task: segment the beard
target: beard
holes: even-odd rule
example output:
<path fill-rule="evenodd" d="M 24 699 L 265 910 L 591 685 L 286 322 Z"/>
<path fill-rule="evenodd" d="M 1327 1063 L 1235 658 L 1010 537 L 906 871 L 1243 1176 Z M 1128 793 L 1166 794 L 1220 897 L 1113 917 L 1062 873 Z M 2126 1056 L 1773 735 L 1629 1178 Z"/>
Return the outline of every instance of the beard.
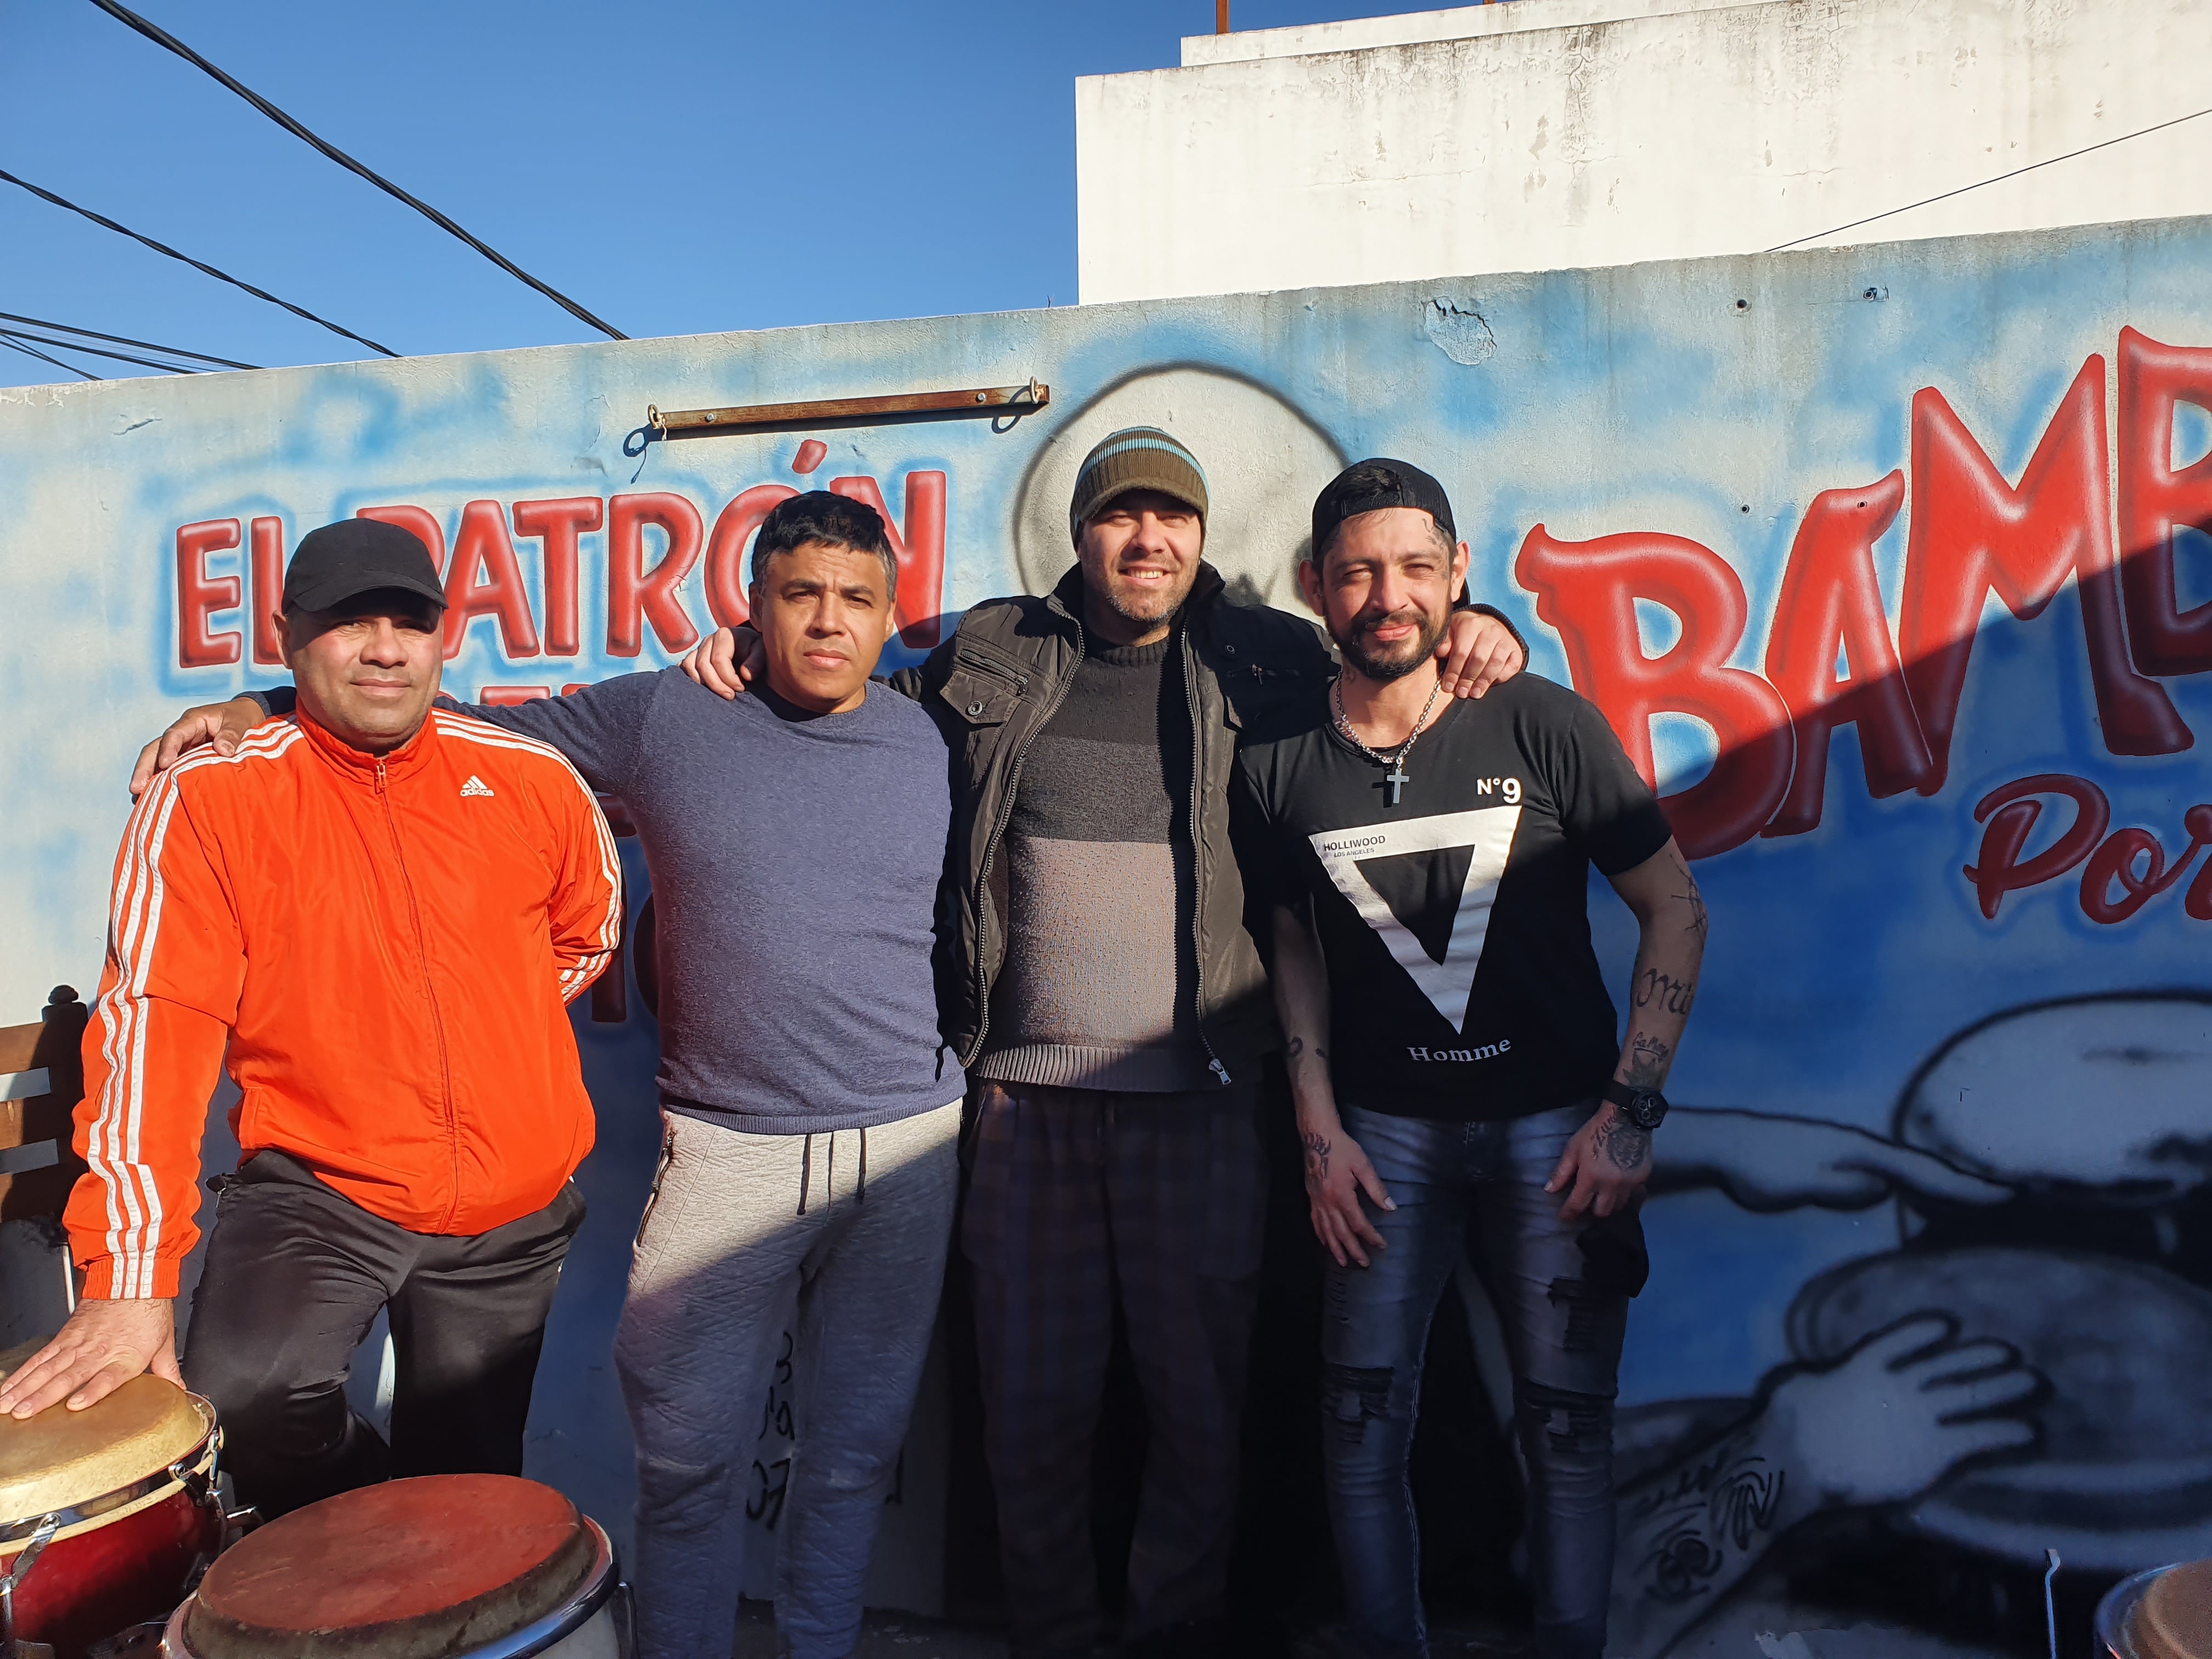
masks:
<path fill-rule="evenodd" d="M 1182 570 L 1165 581 L 1144 586 L 1126 582 L 1098 582 L 1089 589 L 1092 597 L 1127 623 L 1148 628 L 1172 617 L 1182 605 L 1195 580 L 1197 562 L 1194 561 Z"/>
<path fill-rule="evenodd" d="M 1347 664 L 1364 678 L 1375 682 L 1394 681 L 1415 671 L 1432 656 L 1449 624 L 1449 617 L 1403 610 L 1383 616 L 1363 619 L 1345 634 L 1331 633 Z M 1389 647 L 1370 647 L 1369 641 L 1372 629 L 1419 620 L 1420 629 L 1413 640 Z"/>

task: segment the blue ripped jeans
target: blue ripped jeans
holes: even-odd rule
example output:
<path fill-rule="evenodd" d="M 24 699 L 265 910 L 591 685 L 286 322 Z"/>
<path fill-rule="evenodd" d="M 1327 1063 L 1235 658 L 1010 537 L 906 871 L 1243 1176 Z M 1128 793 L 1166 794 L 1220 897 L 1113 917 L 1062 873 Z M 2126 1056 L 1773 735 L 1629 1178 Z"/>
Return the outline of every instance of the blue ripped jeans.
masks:
<path fill-rule="evenodd" d="M 1432 1316 L 1463 1248 L 1471 1248 L 1503 1328 L 1514 1378 L 1514 1416 L 1529 1484 L 1528 1534 L 1537 1654 L 1543 1659 L 1599 1659 L 1603 1650 L 1615 1528 L 1612 1468 L 1613 1403 L 1629 1297 L 1641 1285 L 1642 1233 L 1634 1216 L 1559 1222 L 1560 1196 L 1542 1190 L 1567 1144 L 1595 1109 L 1595 1101 L 1506 1121 L 1473 1123 L 1429 1121 L 1346 1107 L 1343 1127 L 1369 1158 L 1397 1208 L 1364 1207 L 1387 1246 L 1366 1269 L 1325 1260 L 1323 1431 L 1328 1506 L 1356 1638 L 1370 1659 L 1425 1659 L 1428 1650 L 1419 1590 L 1420 1543 L 1407 1470 L 1419 1403 L 1419 1372 Z"/>

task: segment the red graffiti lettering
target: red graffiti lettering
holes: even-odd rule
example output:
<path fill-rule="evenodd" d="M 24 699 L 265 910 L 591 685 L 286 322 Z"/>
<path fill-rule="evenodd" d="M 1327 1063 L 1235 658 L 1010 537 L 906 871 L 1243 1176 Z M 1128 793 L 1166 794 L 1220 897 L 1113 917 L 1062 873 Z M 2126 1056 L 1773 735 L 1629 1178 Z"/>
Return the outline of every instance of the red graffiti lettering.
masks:
<path fill-rule="evenodd" d="M 237 608 L 241 603 L 241 580 L 237 575 L 209 577 L 204 562 L 208 553 L 238 548 L 240 539 L 240 524 L 236 519 L 203 521 L 179 527 L 175 551 L 178 595 L 179 662 L 184 667 L 211 666 L 238 662 L 241 654 L 242 637 L 236 631 L 213 632 L 210 624 L 214 613 Z"/>
<path fill-rule="evenodd" d="M 2191 837 L 2182 854 L 2168 867 L 2161 844 L 2150 830 L 2126 827 L 2114 833 L 2087 861 L 2081 881 L 2081 906 L 2090 920 L 2105 924 L 2118 923 L 2134 915 L 2150 899 L 2178 884 L 2199 850 L 2212 841 L 2212 806 L 2194 806 L 2185 817 L 2185 830 Z M 2109 895 L 2113 881 L 2120 884 L 2124 895 L 2115 901 Z M 2139 874 L 2135 871 L 2137 858 L 2148 859 L 2148 866 Z"/>
<path fill-rule="evenodd" d="M 895 523 L 878 486 L 871 477 L 844 477 L 831 481 L 829 490 L 872 507 L 884 521 L 898 573 L 895 612 L 902 642 L 913 648 L 931 648 L 939 641 L 947 478 L 942 471 L 923 471 L 908 473 L 905 483 L 905 520 L 903 534 Z"/>
<path fill-rule="evenodd" d="M 677 591 L 701 556 L 704 529 L 698 509 L 684 496 L 665 491 L 614 495 L 609 515 L 607 647 L 609 654 L 635 657 L 641 651 L 643 624 L 648 620 L 662 647 L 672 652 L 685 650 L 699 637 Z M 657 527 L 665 538 L 665 551 L 649 572 L 644 567 L 644 532 L 647 526 Z"/>
<path fill-rule="evenodd" d="M 276 630 L 276 615 L 282 610 L 284 564 L 283 520 L 273 517 L 256 517 L 249 525 L 252 660 L 256 665 L 274 665 L 284 663 L 282 644 Z"/>
<path fill-rule="evenodd" d="M 496 617 L 504 653 L 509 659 L 538 656 L 540 643 L 517 557 L 508 536 L 505 511 L 497 501 L 478 500 L 465 506 L 445 580 L 447 608 L 444 622 L 444 655 L 449 661 L 459 654 L 468 623 L 477 615 Z"/>
<path fill-rule="evenodd" d="M 2183 527 L 2212 534 L 2212 453 L 2176 471 L 2172 465 L 2174 408 L 2179 401 L 2212 410 L 2212 349 L 2164 346 L 2131 328 L 2123 328 L 2118 348 L 2118 422 L 2120 464 L 2118 487 L 2123 582 L 2129 636 L 2136 665 L 2145 675 L 2180 676 L 2212 670 L 2212 600 L 2180 612 L 2177 598 L 2175 532 Z"/>
<path fill-rule="evenodd" d="M 1893 521 L 1905 495 L 1903 473 L 1894 471 L 1873 485 L 1856 489 L 1831 489 L 1815 496 L 1796 534 L 1778 597 L 1765 661 L 1766 676 L 1790 708 L 1795 734 L 1795 764 L 1790 789 L 1779 812 L 1761 833 L 1769 836 L 1804 833 L 1820 822 L 1830 736 L 1839 725 L 1856 724 L 1868 792 L 1879 799 L 1918 787 L 1931 764 L 1898 663 L 1874 567 L 1871 548 Z M 1839 682 L 1833 669 L 1840 649 L 1849 672 Z"/>
<path fill-rule="evenodd" d="M 578 616 L 578 565 L 580 534 L 599 530 L 604 521 L 604 503 L 594 496 L 515 502 L 512 514 L 517 536 L 542 538 L 544 550 L 544 651 L 552 656 L 574 656 L 580 651 L 580 634 Z"/>
<path fill-rule="evenodd" d="M 1724 665 L 1742 635 L 1748 616 L 1744 588 L 1733 570 L 1711 550 L 1683 538 L 1650 534 L 1616 535 L 1579 544 L 1556 540 L 1539 524 L 1529 532 L 1515 562 L 1516 579 L 1538 595 L 1538 615 L 1561 635 L 1575 688 L 1599 705 L 1643 776 L 1656 784 L 1649 721 L 1660 713 L 1687 714 L 1713 730 L 1719 757 L 1705 780 L 1662 801 L 1686 855 L 1696 859 L 1725 852 L 1756 835 L 1780 805 L 1790 783 L 1793 754 L 1790 710 L 1758 674 Z M 1638 598 L 1661 605 L 1679 617 L 1682 632 L 1674 647 L 1655 659 L 1642 651 L 1634 607 Z"/>
<path fill-rule="evenodd" d="M 1976 822 L 1988 821 L 1976 864 L 1964 866 L 1963 872 L 1975 886 L 1984 917 L 1994 919 L 2004 894 L 2051 880 L 2080 863 L 2097 843 L 2109 823 L 2109 804 L 2102 791 L 2091 781 L 2058 774 L 2041 774 L 2025 778 L 1988 793 L 1973 809 Z M 2076 810 L 2073 823 L 2048 848 L 2022 864 L 2018 857 L 2042 811 L 2042 796 L 2063 796 L 2073 801 Z"/>
<path fill-rule="evenodd" d="M 2056 879 L 2080 865 L 2079 907 L 2088 919 L 2101 925 L 2116 925 L 2135 915 L 2153 898 L 2178 885 L 2202 851 L 2212 847 L 2212 805 L 2192 805 L 2184 816 L 2185 847 L 2170 863 L 2156 835 L 2142 827 L 2124 826 L 2106 837 L 2111 810 L 2104 791 L 2087 780 L 2060 774 L 2039 774 L 2005 785 L 1984 796 L 1975 808 L 1974 817 L 1987 823 L 1976 862 L 1961 872 L 1976 888 L 1984 917 L 1995 919 L 2003 896 Z M 2020 856 L 2039 817 L 2045 797 L 2063 797 L 2075 804 L 2073 823 L 2045 850 L 2023 862 Z M 2212 921 L 2212 858 L 2207 859 L 2185 896 L 2184 912 L 2195 920 Z"/>
<path fill-rule="evenodd" d="M 483 706 L 511 706 L 550 697 L 550 687 L 541 685 L 484 685 L 479 689 L 477 702 Z"/>
<path fill-rule="evenodd" d="M 2212 858 L 2208 858 L 2200 866 L 2185 896 L 2185 913 L 2194 920 L 2212 921 Z M 2208 840 L 2207 830 L 2212 830 L 2212 809 L 2200 805 L 2192 809 L 2186 826 L 2195 840 L 2202 842 Z M 2204 822 L 2197 822 L 2196 814 L 2207 814 Z"/>
<path fill-rule="evenodd" d="M 1932 760 L 1920 793 L 1932 795 L 1942 785 L 1969 659 L 1986 594 L 1994 591 L 2015 617 L 2028 621 L 2041 614 L 2069 573 L 2076 577 L 2096 699 L 2106 748 L 2115 754 L 2164 754 L 2187 749 L 2194 740 L 2161 686 L 2135 673 L 2128 659 L 2111 537 L 2102 356 L 2090 356 L 2049 423 L 2015 489 L 2008 485 L 1939 392 L 1925 387 L 1914 396 L 1911 426 L 1912 506 L 1899 626 L 1905 673 Z"/>
<path fill-rule="evenodd" d="M 745 549 L 766 514 L 776 505 L 799 493 L 790 486 L 775 483 L 752 486 L 732 499 L 717 518 L 708 547 L 705 583 L 708 611 L 718 626 L 736 627 L 744 623 L 750 616 L 745 567 Z"/>

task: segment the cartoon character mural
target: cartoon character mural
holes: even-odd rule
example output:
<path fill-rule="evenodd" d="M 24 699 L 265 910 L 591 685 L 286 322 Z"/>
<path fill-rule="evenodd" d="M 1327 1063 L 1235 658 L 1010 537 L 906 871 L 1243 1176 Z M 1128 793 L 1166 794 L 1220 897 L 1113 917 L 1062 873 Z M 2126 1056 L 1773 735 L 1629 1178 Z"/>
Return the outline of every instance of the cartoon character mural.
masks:
<path fill-rule="evenodd" d="M 1625 1652 L 1668 1652 L 1706 1620 L 1741 1638 L 1746 1624 L 1773 1629 L 1785 1597 L 1923 1632 L 1928 1652 L 2019 1651 L 2042 1640 L 2045 1550 L 2057 1548 L 2069 1574 L 2068 1626 L 2077 1628 L 2098 1592 L 2142 1565 L 2212 1555 L 2212 1442 L 2199 1410 L 2212 1352 L 2212 1235 L 2205 1226 L 2212 1139 L 2212 994 L 2183 990 L 2057 999 L 2001 1012 L 1947 1040 L 1905 1085 L 1887 1141 L 1842 1126 L 1749 1112 L 1686 1111 L 1667 1185 L 1713 1184 L 1752 1213 L 1893 1202 L 1899 1228 L 1896 1248 L 1831 1267 L 1802 1285 L 1784 1316 L 1791 1359 L 1764 1377 L 1751 1400 L 1672 1402 L 1641 1407 L 1625 1429 L 1624 1571 L 1615 1597 Z M 1792 1551 L 1792 1539 L 1819 1532 L 1819 1552 Z M 1902 1632 L 1890 1628 L 1882 1650 L 1899 1652 Z"/>
<path fill-rule="evenodd" d="M 1214 484 L 1208 551 L 1242 597 L 1286 605 L 1314 489 L 1354 455 L 1402 453 L 1443 477 L 1475 553 L 1474 582 L 1530 634 L 1534 667 L 1591 696 L 1662 793 L 1711 904 L 1714 932 L 1647 1218 L 1655 1274 L 1634 1312 L 1623 1381 L 1616 1650 L 1623 1655 L 2039 1653 L 2043 1549 L 2063 1553 L 2062 1613 L 2077 1632 L 2095 1593 L 2129 1569 L 2212 1550 L 2212 1435 L 2202 1408 L 2212 1340 L 2212 795 L 2193 745 L 2212 720 L 2212 221 L 2175 222 L 1743 259 L 595 346 L 0 394 L 0 601 L 20 645 L 0 660 L 11 708 L 40 710 L 0 757 L 0 915 L 23 945 L 0 957 L 0 993 L 19 1007 L 92 973 L 129 757 L 178 705 L 281 678 L 264 617 L 291 541 L 327 519 L 363 512 L 416 528 L 447 568 L 449 683 L 483 696 L 532 696 L 667 660 L 714 623 L 740 619 L 749 538 L 775 500 L 817 484 L 882 506 L 902 561 L 898 662 L 926 651 L 963 605 L 1065 570 L 1067 477 L 1090 441 L 1119 425 L 1161 423 L 1194 444 Z M 586 1224 L 550 1331 L 531 1455 L 619 1530 L 628 1450 L 604 1349 L 653 1152 L 649 950 L 619 1022 L 578 1028 L 601 1118 Z M 1024 417 L 662 441 L 641 429 L 643 410 L 1018 381 L 1051 382 L 1053 404 Z M 906 1500 L 920 1553 L 943 1468 L 910 1449 Z M 760 1520 L 790 1441 L 771 1400 Z M 635 942 L 645 872 L 627 851 Z M 1601 902 L 1600 945 L 1627 961 Z"/>

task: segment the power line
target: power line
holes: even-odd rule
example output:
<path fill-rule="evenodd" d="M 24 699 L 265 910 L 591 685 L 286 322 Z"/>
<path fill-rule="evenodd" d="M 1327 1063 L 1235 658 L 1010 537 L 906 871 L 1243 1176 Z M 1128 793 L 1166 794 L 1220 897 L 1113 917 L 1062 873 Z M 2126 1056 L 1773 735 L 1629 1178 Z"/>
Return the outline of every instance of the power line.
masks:
<path fill-rule="evenodd" d="M 34 341 L 42 344 L 79 350 L 99 357 L 129 362 L 172 373 L 198 374 L 210 372 L 204 368 L 181 364 L 157 362 L 74 341 L 64 340 L 12 329 L 0 329 L 0 337 L 18 342 Z"/>
<path fill-rule="evenodd" d="M 73 366 L 5 336 L 0 334 L 0 345 L 45 362 L 89 381 L 100 380 L 105 378 Z"/>
<path fill-rule="evenodd" d="M 172 35 L 114 0 L 91 0 L 92 3 L 148 39 L 185 59 L 325 156 L 416 211 L 574 316 L 615 340 L 629 337 L 553 288 L 528 273 L 447 216 L 343 152 L 250 89 Z"/>
<path fill-rule="evenodd" d="M 0 321 L 13 322 L 119 344 L 131 345 L 179 357 L 231 368 L 245 370 L 263 367 L 132 338 L 109 334 L 27 316 L 0 313 Z"/>
<path fill-rule="evenodd" d="M 2043 167 L 2134 139 L 2212 114 L 2209 107 L 2014 169 L 2009 172 L 1837 227 L 1803 236 L 1768 249 L 1768 252 L 1778 252 L 1833 235 L 1998 183 Z"/>
<path fill-rule="evenodd" d="M 398 357 L 401 354 L 234 276 L 0 168 L 0 180 L 13 184 L 36 196 L 188 265 L 388 357 Z"/>

